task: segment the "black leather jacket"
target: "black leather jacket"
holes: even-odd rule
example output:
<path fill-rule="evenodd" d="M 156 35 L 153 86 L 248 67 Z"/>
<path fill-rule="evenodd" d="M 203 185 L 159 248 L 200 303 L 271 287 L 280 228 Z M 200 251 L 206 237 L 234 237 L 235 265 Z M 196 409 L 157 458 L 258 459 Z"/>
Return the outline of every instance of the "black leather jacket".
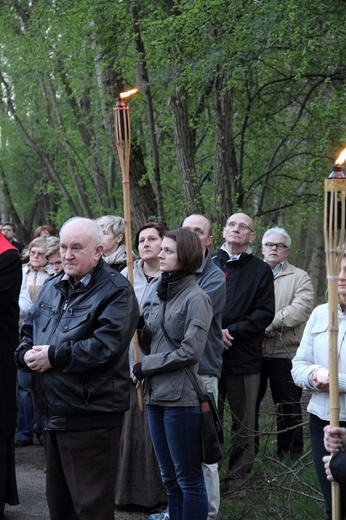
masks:
<path fill-rule="evenodd" d="M 35 371 L 35 394 L 39 407 L 46 418 L 45 429 L 82 430 L 109 427 L 119 424 L 119 414 L 123 414 L 129 407 L 129 391 L 130 383 L 128 357 L 128 347 L 138 321 L 139 314 L 137 301 L 132 288 L 127 279 L 117 272 L 109 268 L 101 258 L 93 272 L 90 282 L 86 287 L 80 283 L 72 290 L 63 274 L 47 282 L 44 286 L 23 325 L 21 341 L 15 353 L 15 361 L 19 368 L 28 369 L 22 357 L 34 345 L 49 345 L 49 358 L 53 368 L 41 374 Z"/>

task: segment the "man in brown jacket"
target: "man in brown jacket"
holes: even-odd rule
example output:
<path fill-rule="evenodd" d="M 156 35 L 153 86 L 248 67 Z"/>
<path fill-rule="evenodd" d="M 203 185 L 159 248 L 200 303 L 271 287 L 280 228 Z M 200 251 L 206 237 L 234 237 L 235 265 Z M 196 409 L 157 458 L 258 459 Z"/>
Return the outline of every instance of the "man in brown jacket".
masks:
<path fill-rule="evenodd" d="M 287 457 L 294 459 L 299 457 L 304 447 L 302 421 L 302 415 L 300 401 L 302 390 L 295 385 L 291 377 L 292 360 L 298 347 L 304 330 L 305 324 L 313 309 L 314 294 L 311 279 L 306 272 L 290 264 L 287 259 L 290 253 L 291 239 L 287 232 L 282 228 L 277 227 L 267 230 L 262 239 L 262 251 L 265 261 L 273 269 L 275 294 L 275 316 L 273 321 L 267 328 L 264 342 L 259 393 L 257 402 L 256 427 L 257 432 L 260 404 L 266 392 L 268 379 L 269 379 L 273 400 L 276 406 L 277 428 L 277 454 L 280 459 Z M 257 437 L 257 452 L 259 447 L 259 438 Z"/>

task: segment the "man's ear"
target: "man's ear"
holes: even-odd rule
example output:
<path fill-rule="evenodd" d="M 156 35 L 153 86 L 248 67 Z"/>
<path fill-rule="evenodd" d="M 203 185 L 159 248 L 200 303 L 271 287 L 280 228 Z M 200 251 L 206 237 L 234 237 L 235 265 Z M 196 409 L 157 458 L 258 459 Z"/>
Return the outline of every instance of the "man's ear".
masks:
<path fill-rule="evenodd" d="M 255 240 L 256 236 L 256 233 L 254 232 L 252 232 L 249 240 L 249 243 L 251 243 Z"/>
<path fill-rule="evenodd" d="M 214 241 L 214 236 L 212 235 L 210 235 L 207 240 L 206 242 L 206 246 L 209 247 Z"/>
<path fill-rule="evenodd" d="M 103 244 L 102 246 L 101 244 L 97 246 L 95 252 L 96 257 L 99 258 L 102 256 L 103 250 Z"/>

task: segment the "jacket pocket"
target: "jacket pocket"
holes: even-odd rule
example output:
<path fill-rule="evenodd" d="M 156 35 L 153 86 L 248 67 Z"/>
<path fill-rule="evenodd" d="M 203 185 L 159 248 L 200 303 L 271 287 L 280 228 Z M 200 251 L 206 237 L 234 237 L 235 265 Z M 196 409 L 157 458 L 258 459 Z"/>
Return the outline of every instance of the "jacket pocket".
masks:
<path fill-rule="evenodd" d="M 165 324 L 168 335 L 176 342 L 180 344 L 184 337 L 186 317 L 180 314 L 172 314 L 174 315 L 169 315 L 169 317 Z"/>
<path fill-rule="evenodd" d="M 185 373 L 181 370 L 179 371 L 168 372 L 157 374 L 150 378 L 151 394 L 151 398 L 156 401 L 176 401 L 181 397 L 183 388 Z"/>
<path fill-rule="evenodd" d="M 51 320 L 53 316 L 56 318 L 55 309 L 51 306 L 42 302 L 39 305 L 38 309 L 34 312 L 32 318 L 33 322 L 38 329 L 42 331 L 45 331 Z"/>
<path fill-rule="evenodd" d="M 321 322 L 323 323 L 316 323 L 313 327 L 311 331 L 311 333 L 315 335 L 325 333 L 328 329 L 328 323 L 327 323 Z"/>
<path fill-rule="evenodd" d="M 90 321 L 90 312 L 88 312 L 89 308 L 87 307 L 75 309 L 74 310 L 71 306 L 67 311 L 62 320 L 62 330 L 61 328 L 62 333 L 67 333 L 72 330 L 79 328 L 84 324 L 88 324 Z"/>

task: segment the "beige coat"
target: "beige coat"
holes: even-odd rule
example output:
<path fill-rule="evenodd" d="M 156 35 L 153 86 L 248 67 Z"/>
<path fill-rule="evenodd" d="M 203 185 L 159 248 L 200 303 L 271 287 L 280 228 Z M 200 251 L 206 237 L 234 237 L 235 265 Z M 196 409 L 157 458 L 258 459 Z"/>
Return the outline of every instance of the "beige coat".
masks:
<path fill-rule="evenodd" d="M 305 325 L 313 309 L 314 294 L 311 280 L 308 274 L 303 270 L 292 265 L 286 260 L 284 266 L 274 279 L 275 295 L 275 316 L 272 323 L 274 331 L 265 337 L 263 352 L 265 356 L 270 356 L 274 354 L 285 353 L 294 354 L 296 351 L 302 337 Z"/>

